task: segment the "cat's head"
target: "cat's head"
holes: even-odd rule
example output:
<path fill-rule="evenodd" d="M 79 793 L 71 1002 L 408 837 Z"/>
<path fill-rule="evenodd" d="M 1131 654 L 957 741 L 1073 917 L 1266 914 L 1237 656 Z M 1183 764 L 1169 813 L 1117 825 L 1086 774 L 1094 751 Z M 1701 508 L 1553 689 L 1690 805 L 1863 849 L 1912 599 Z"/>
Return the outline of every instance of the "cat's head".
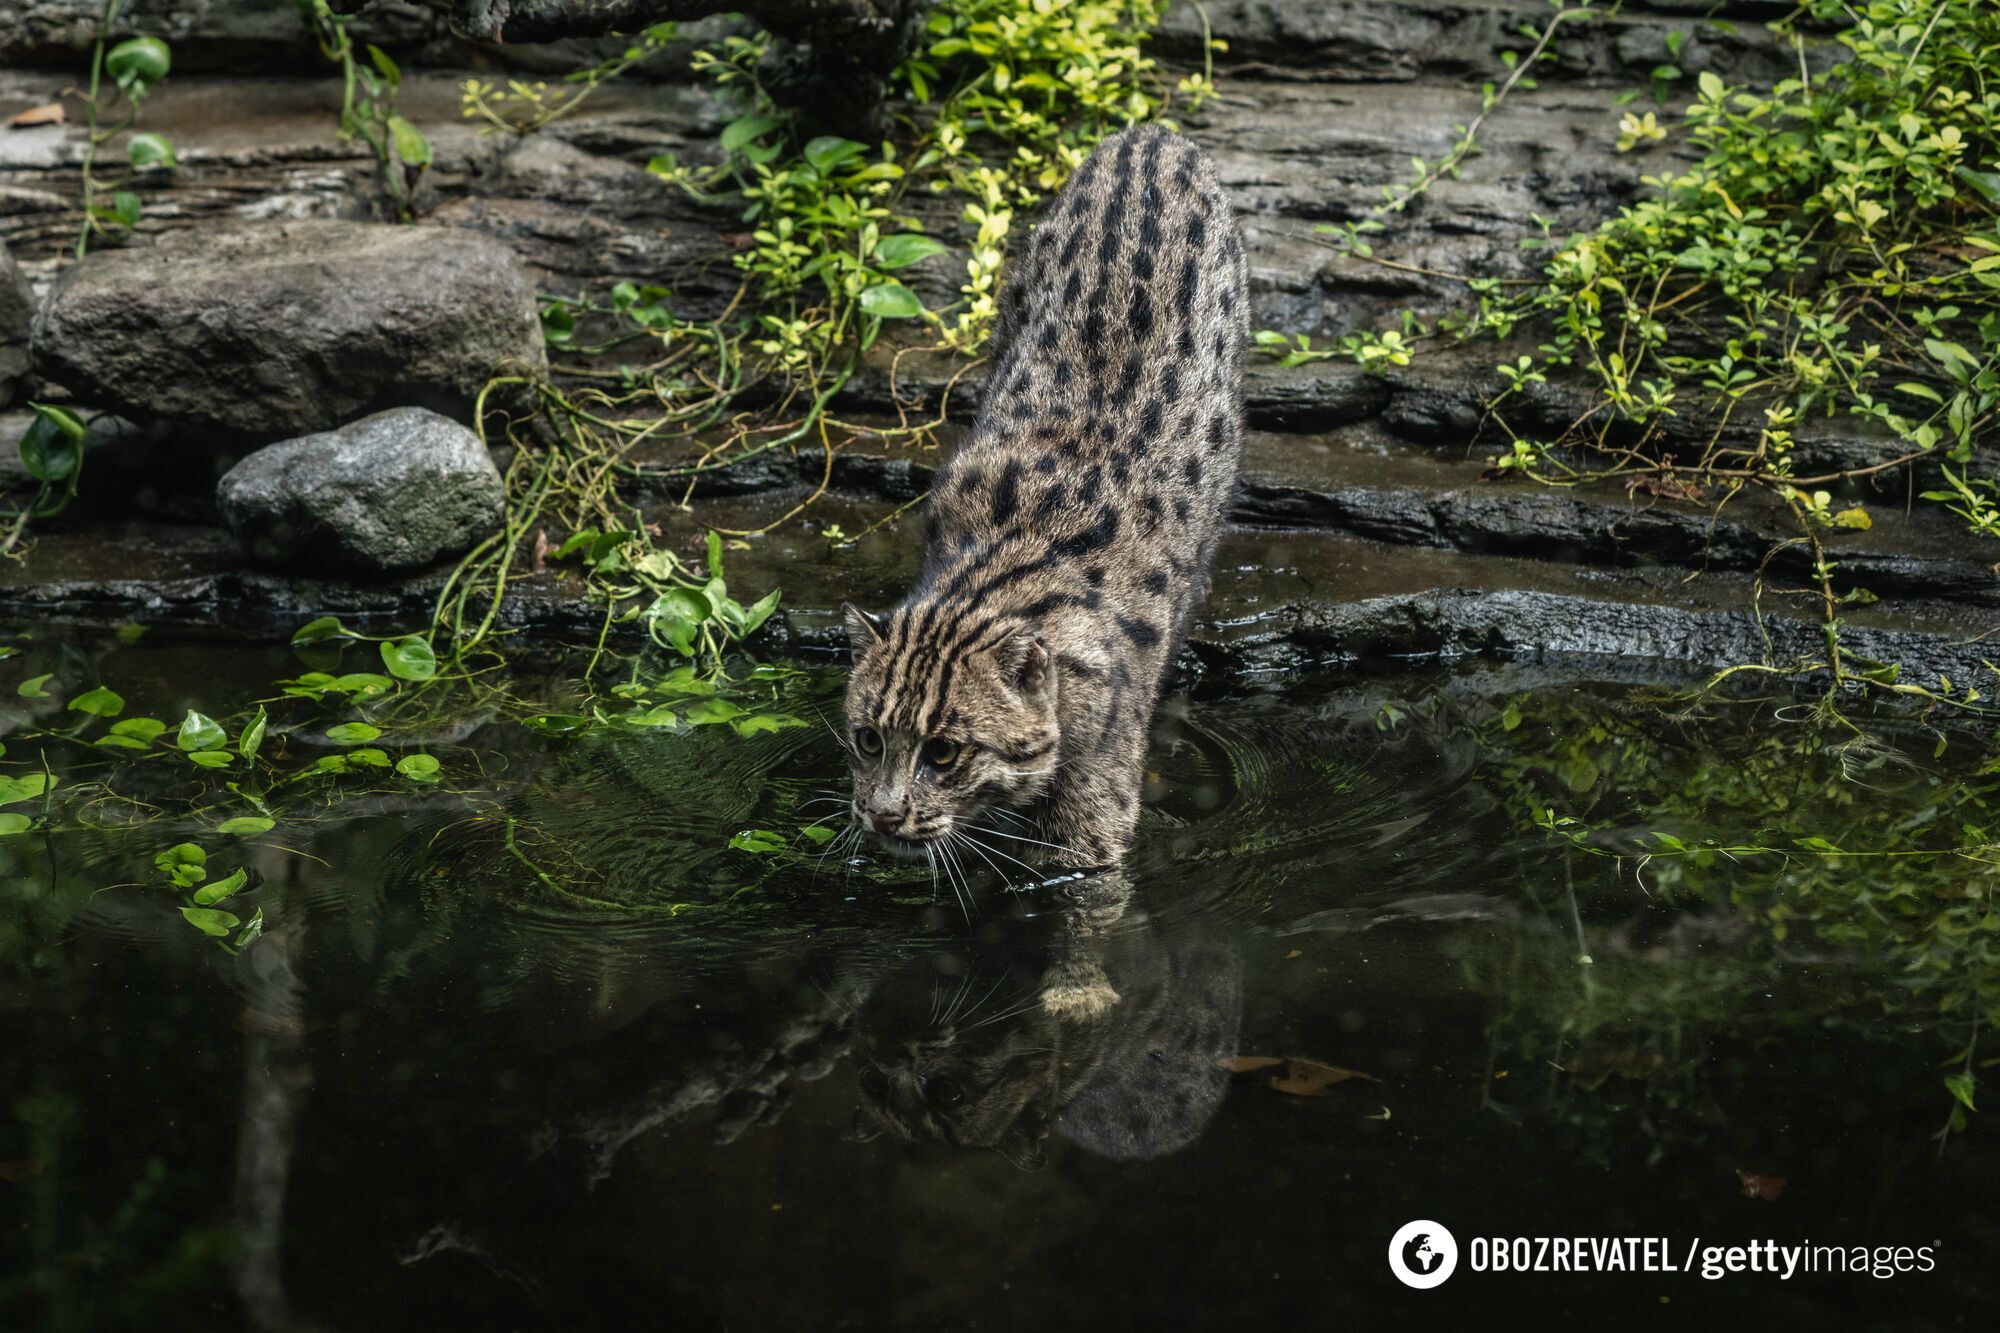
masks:
<path fill-rule="evenodd" d="M 1005 1025 L 999 1038 L 985 1050 L 974 1050 L 949 1028 L 895 1044 L 880 1043 L 863 1055 L 858 1071 L 859 1101 L 853 1120 L 853 1138 L 864 1142 L 886 1132 L 905 1142 L 941 1144 L 959 1148 L 993 1148 L 1022 1170 L 1044 1166 L 1058 1075 L 1058 1057 L 1052 1046 L 1038 1037 L 1044 1025 L 1030 1021 Z"/>
<path fill-rule="evenodd" d="M 846 695 L 844 738 L 853 775 L 852 821 L 898 853 L 912 854 L 946 839 L 985 806 L 1024 806 L 1045 792 L 1057 763 L 1060 738 L 1056 706 L 1056 666 L 1035 625 L 1015 619 L 944 611 L 934 605 L 903 606 L 886 615 L 873 615 L 851 605 L 843 607 L 854 654 Z"/>

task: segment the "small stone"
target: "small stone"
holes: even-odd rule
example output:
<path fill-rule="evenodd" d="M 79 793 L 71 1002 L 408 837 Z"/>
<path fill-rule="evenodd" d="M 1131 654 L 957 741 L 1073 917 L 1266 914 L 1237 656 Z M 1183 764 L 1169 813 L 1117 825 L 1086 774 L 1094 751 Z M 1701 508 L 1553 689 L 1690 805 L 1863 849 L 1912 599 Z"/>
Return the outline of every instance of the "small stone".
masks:
<path fill-rule="evenodd" d="M 61 273 L 33 326 L 35 370 L 84 401 L 194 436 L 263 443 L 330 427 L 392 406 L 423 406 L 469 422 L 480 390 L 496 375 L 545 376 L 546 360 L 533 286 L 512 250 L 492 238 L 464 229 L 322 220 L 207 227 L 171 235 L 155 245 L 95 252 Z"/>
<path fill-rule="evenodd" d="M 30 328 L 34 313 L 33 291 L 27 279 L 9 253 L 4 241 L 0 241 L 0 408 L 6 407 L 25 386 L 30 364 Z"/>
<path fill-rule="evenodd" d="M 371 415 L 339 429 L 267 446 L 243 459 L 217 483 L 217 504 L 231 529 L 256 563 L 321 571 L 384 573 L 415 569 L 463 552 L 502 526 L 505 510 L 505 485 L 479 437 L 468 428 L 425 408 L 396 408 Z"/>

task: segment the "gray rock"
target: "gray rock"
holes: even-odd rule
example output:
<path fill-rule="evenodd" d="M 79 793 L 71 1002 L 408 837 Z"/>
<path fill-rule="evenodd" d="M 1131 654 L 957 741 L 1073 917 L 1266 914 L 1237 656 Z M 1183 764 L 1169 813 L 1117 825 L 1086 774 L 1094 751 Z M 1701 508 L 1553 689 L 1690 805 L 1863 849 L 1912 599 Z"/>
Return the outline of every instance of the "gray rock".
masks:
<path fill-rule="evenodd" d="M 30 284 L 11 256 L 4 241 L 0 241 L 0 408 L 6 407 L 25 386 L 29 367 L 29 338 L 34 309 L 33 293 Z"/>
<path fill-rule="evenodd" d="M 497 373 L 543 377 L 546 361 L 532 284 L 509 248 L 488 237 L 462 229 L 308 219 L 177 232 L 155 246 L 97 252 L 60 274 L 33 326 L 36 371 L 90 403 L 226 440 L 270 441 L 322 429 L 391 406 L 423 406 L 469 422 L 480 389 Z"/>
<path fill-rule="evenodd" d="M 321 570 L 392 572 L 418 568 L 467 549 L 502 525 L 505 506 L 504 483 L 477 434 L 456 422 L 423 408 L 398 408 L 374 414 L 340 429 L 272 445 L 245 457 L 217 483 L 217 503 L 232 531 L 258 563 Z"/>

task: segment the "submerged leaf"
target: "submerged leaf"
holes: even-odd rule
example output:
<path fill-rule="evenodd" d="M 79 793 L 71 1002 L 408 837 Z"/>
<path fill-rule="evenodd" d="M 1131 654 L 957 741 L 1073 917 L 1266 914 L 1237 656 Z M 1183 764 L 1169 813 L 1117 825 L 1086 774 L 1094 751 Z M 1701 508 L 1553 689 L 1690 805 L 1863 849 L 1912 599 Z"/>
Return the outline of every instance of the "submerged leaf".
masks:
<path fill-rule="evenodd" d="M 1218 1062 L 1222 1068 L 1237 1074 L 1271 1071 L 1266 1086 L 1277 1092 L 1304 1097 L 1320 1097 L 1332 1085 L 1355 1079 L 1374 1081 L 1371 1075 L 1313 1060 L 1294 1057 L 1236 1056 Z"/>

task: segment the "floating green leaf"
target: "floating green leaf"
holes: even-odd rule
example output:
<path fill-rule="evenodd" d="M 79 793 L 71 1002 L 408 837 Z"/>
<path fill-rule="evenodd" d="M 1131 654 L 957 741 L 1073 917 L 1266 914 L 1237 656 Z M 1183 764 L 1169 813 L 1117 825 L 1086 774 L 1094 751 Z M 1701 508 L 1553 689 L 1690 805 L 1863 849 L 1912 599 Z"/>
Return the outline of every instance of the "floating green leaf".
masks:
<path fill-rule="evenodd" d="M 408 681 L 426 681 L 436 676 L 437 664 L 435 654 L 430 644 L 422 638 L 413 635 L 391 642 L 385 642 L 380 645 L 380 655 L 387 671 L 396 678 Z"/>
<path fill-rule="evenodd" d="M 44 673 L 21 682 L 17 687 L 16 695 L 26 698 L 49 698 L 49 693 L 44 687 L 53 677 L 53 673 Z"/>
<path fill-rule="evenodd" d="M 210 907 L 196 907 L 184 906 L 179 910 L 187 921 L 208 935 L 215 937 L 226 937 L 231 929 L 240 924 L 239 918 L 229 912 Z"/>
<path fill-rule="evenodd" d="M 165 874 L 179 887 L 190 887 L 204 879 L 207 854 L 203 848 L 196 844 L 183 842 L 156 854 L 153 860 L 154 867 Z"/>
<path fill-rule="evenodd" d="M 212 769 L 219 769 L 231 766 L 235 761 L 235 757 L 226 751 L 213 749 L 189 752 L 186 756 L 189 761 L 199 766 Z"/>
<path fill-rule="evenodd" d="M 125 702 L 122 696 L 100 685 L 70 700 L 68 706 L 69 710 L 82 712 L 104 718 L 114 718 L 123 711 Z"/>
<path fill-rule="evenodd" d="M 213 719 L 199 712 L 190 710 L 186 715 L 177 733 L 177 746 L 184 751 L 212 751 L 225 744 L 227 738 L 224 729 Z"/>
<path fill-rule="evenodd" d="M 56 780 L 43 773 L 31 773 L 16 777 L 0 777 L 0 805 L 6 805 L 40 797 L 57 784 Z"/>
<path fill-rule="evenodd" d="M 728 846 L 737 850 L 760 855 L 773 853 L 782 850 L 786 844 L 781 836 L 769 830 L 753 829 L 739 832 L 730 838 Z"/>
<path fill-rule="evenodd" d="M 274 825 L 274 820 L 259 816 L 238 816 L 225 821 L 218 825 L 216 831 L 222 834 L 232 836 L 251 836 L 269 831 Z"/>
<path fill-rule="evenodd" d="M 112 724 L 109 730 L 111 734 L 122 737 L 126 737 L 142 742 L 152 742 L 166 730 L 166 725 L 159 720 L 149 717 L 137 716 L 122 719 Z"/>
<path fill-rule="evenodd" d="M 431 755 L 418 753 L 404 756 L 395 764 L 395 771 L 401 776 L 412 781 L 423 783 L 438 782 L 440 766 L 439 761 Z"/>
<path fill-rule="evenodd" d="M 32 826 L 33 820 L 24 814 L 10 813 L 0 813 L 0 837 L 15 835 L 29 830 Z"/>
<path fill-rule="evenodd" d="M 352 721 L 334 726 L 325 733 L 328 739 L 342 745 L 357 745 L 377 739 L 383 734 L 381 729 L 365 722 Z"/>
<path fill-rule="evenodd" d="M 211 906 L 232 896 L 242 888 L 247 879 L 247 872 L 240 868 L 223 879 L 208 883 L 195 890 L 192 896 L 195 903 L 204 906 Z"/>

